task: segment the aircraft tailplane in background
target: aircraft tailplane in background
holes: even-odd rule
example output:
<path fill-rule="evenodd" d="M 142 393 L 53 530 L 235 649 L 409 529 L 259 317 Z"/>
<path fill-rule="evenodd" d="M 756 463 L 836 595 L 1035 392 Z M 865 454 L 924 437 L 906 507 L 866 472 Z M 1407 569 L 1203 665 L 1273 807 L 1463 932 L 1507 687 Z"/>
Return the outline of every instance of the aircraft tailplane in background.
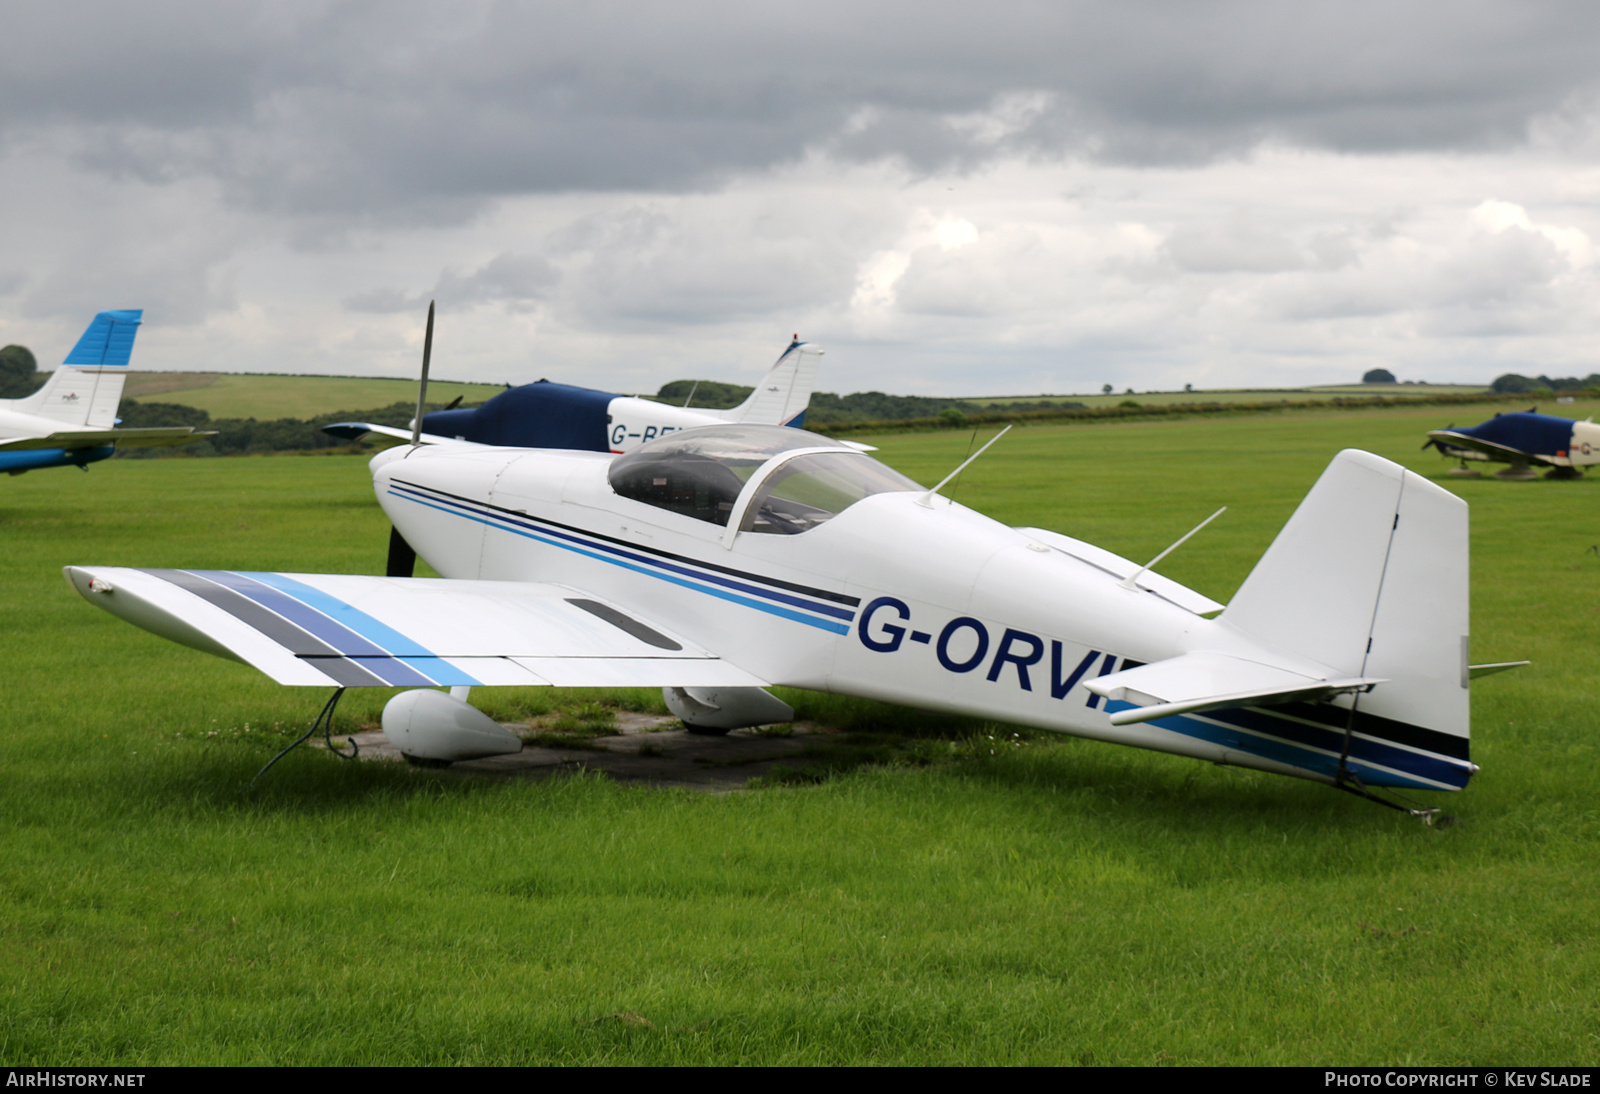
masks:
<path fill-rule="evenodd" d="M 119 429 L 117 415 L 142 309 L 99 312 L 62 364 L 38 391 L 24 398 L 0 401 L 0 470 L 16 476 L 30 470 L 59 466 L 84 466 L 111 457 L 117 445 L 145 447 L 183 444 L 201 437 L 190 427 Z"/>
<path fill-rule="evenodd" d="M 768 424 L 801 427 L 813 391 L 820 358 L 824 352 L 821 347 L 795 339 L 744 402 L 738 406 L 727 410 L 701 412 L 727 421 L 754 424 Z"/>
<path fill-rule="evenodd" d="M 2 403 L 10 411 L 40 417 L 67 426 L 108 429 L 114 426 L 142 310 L 105 311 L 98 314 L 70 353 L 40 389 L 31 396 Z"/>

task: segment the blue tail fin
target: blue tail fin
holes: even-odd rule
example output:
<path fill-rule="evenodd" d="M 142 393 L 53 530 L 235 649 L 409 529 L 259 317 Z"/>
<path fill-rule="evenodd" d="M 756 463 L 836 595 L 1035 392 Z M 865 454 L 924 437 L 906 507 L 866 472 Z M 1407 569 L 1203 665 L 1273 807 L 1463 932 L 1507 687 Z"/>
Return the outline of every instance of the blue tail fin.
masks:
<path fill-rule="evenodd" d="M 109 428 L 114 425 L 135 338 L 142 316 L 142 310 L 102 311 L 94 319 L 76 345 L 39 391 L 13 404 L 15 410 L 58 421 L 69 427 Z"/>
<path fill-rule="evenodd" d="M 64 364 L 79 366 L 127 366 L 130 362 L 133 345 L 142 314 L 142 309 L 100 312 L 94 319 L 76 345 L 64 360 Z"/>

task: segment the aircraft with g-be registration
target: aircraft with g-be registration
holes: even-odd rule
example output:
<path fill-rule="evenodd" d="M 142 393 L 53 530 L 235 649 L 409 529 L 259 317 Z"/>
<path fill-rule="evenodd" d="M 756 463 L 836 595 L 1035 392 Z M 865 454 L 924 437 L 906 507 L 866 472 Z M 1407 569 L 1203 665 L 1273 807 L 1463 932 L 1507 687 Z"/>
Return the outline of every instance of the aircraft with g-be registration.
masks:
<path fill-rule="evenodd" d="M 713 733 L 791 719 L 793 709 L 765 689 L 778 684 L 990 719 L 1322 782 L 1428 818 L 1436 811 L 1390 800 L 1399 789 L 1459 791 L 1478 769 L 1469 759 L 1470 695 L 1468 665 L 1468 548 L 1466 503 L 1394 462 L 1355 449 L 1338 453 L 1227 607 L 1113 553 L 1052 530 L 1008 527 L 948 499 L 927 489 L 867 455 L 826 437 L 783 426 L 728 423 L 677 430 L 624 453 L 440 443 L 393 446 L 370 460 L 377 499 L 394 526 L 386 576 L 287 573 L 195 568 L 65 567 L 66 578 L 88 602 L 173 641 L 254 666 L 283 685 L 335 687 L 320 722 L 346 687 L 406 687 L 383 710 L 384 733 L 413 761 L 441 763 L 520 750 L 521 742 L 467 702 L 474 686 L 658 686 L 691 729 Z M 411 577 L 418 554 L 444 577 Z"/>
<path fill-rule="evenodd" d="M 338 423 L 322 427 L 327 434 L 353 440 L 375 435 L 424 443 L 452 441 L 502 447 L 554 448 L 624 454 L 660 436 L 697 426 L 729 422 L 802 426 L 813 388 L 822 347 L 799 341 L 798 334 L 741 405 L 727 410 L 670 406 L 656 401 L 542 380 L 509 389 L 475 408 L 449 407 L 422 415 L 420 427 L 403 430 L 369 423 Z"/>
<path fill-rule="evenodd" d="M 190 427 L 117 428 L 117 414 L 142 310 L 103 311 L 96 316 L 64 362 L 35 394 L 20 399 L 0 400 L 0 470 L 15 475 L 46 467 L 73 466 L 86 470 L 89 463 L 110 458 L 117 446 L 134 447 L 180 445 L 206 436 Z"/>
<path fill-rule="evenodd" d="M 1576 421 L 1531 411 L 1500 414 L 1476 426 L 1459 429 L 1452 427 L 1431 431 L 1423 448 L 1434 447 L 1444 455 L 1464 462 L 1452 474 L 1478 475 L 1466 466 L 1467 460 L 1501 462 L 1511 465 L 1497 472 L 1494 477 L 1511 480 L 1530 480 L 1536 477 L 1531 465 L 1547 466 L 1546 479 L 1569 479 L 1581 477 L 1584 467 L 1600 463 L 1600 427 L 1591 420 Z"/>

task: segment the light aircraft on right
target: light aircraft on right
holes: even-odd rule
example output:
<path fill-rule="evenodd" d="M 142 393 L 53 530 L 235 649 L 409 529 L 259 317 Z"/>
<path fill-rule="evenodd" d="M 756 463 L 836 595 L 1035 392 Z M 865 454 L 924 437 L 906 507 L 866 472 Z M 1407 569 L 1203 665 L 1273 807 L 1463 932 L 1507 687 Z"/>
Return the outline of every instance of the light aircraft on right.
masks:
<path fill-rule="evenodd" d="M 1577 421 L 1529 411 L 1499 414 L 1476 426 L 1458 429 L 1453 426 L 1429 432 L 1424 448 L 1435 447 L 1445 456 L 1462 460 L 1502 462 L 1511 465 L 1495 473 L 1496 478 L 1526 481 L 1537 477 L 1532 465 L 1547 467 L 1546 478 L 1568 479 L 1581 477 L 1583 468 L 1600 462 L 1600 425 L 1591 420 Z M 1451 473 L 1477 475 L 1463 465 Z"/>

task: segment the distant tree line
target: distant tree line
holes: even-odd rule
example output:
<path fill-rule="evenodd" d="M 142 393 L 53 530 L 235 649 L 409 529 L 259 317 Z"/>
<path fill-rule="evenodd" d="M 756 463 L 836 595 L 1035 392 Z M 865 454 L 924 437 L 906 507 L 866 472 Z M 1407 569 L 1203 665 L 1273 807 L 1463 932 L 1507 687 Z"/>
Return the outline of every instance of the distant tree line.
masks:
<path fill-rule="evenodd" d="M 1491 385 L 1494 392 L 1501 394 L 1512 394 L 1561 393 L 1595 389 L 1600 391 L 1600 372 L 1581 379 L 1574 377 L 1554 379 L 1544 375 L 1532 378 L 1516 374 L 1505 374 L 1497 378 Z"/>
<path fill-rule="evenodd" d="M 43 383 L 43 378 L 37 376 L 37 365 L 33 354 L 25 347 L 13 344 L 0 349 L 0 398 L 12 399 L 24 397 L 33 393 Z"/>
<path fill-rule="evenodd" d="M 867 421 L 896 421 L 928 418 L 962 425 L 970 415 L 985 413 L 991 408 L 962 399 L 893 395 L 872 391 L 841 395 L 825 392 L 813 392 L 805 419 L 806 425 L 842 425 Z M 655 401 L 681 406 L 692 396 L 691 406 L 712 409 L 729 409 L 742 403 L 753 391 L 753 387 L 710 381 L 677 380 L 664 385 L 654 397 Z M 1038 400 L 1004 404 L 1007 410 L 1024 411 L 1081 408 L 1083 403 L 1061 400 Z"/>
<path fill-rule="evenodd" d="M 306 420 L 287 418 L 272 420 L 225 418 L 214 419 L 204 410 L 179 404 L 124 399 L 118 411 L 122 426 L 129 428 L 172 426 L 191 426 L 198 430 L 215 431 L 215 435 L 183 446 L 119 449 L 116 458 L 150 458 L 263 454 L 288 451 L 357 450 L 360 445 L 322 433 L 321 426 L 337 422 L 354 421 L 405 428 L 415 413 L 415 404 L 402 402 L 374 410 L 341 411 Z M 428 410 L 442 409 L 443 404 L 429 405 Z"/>

